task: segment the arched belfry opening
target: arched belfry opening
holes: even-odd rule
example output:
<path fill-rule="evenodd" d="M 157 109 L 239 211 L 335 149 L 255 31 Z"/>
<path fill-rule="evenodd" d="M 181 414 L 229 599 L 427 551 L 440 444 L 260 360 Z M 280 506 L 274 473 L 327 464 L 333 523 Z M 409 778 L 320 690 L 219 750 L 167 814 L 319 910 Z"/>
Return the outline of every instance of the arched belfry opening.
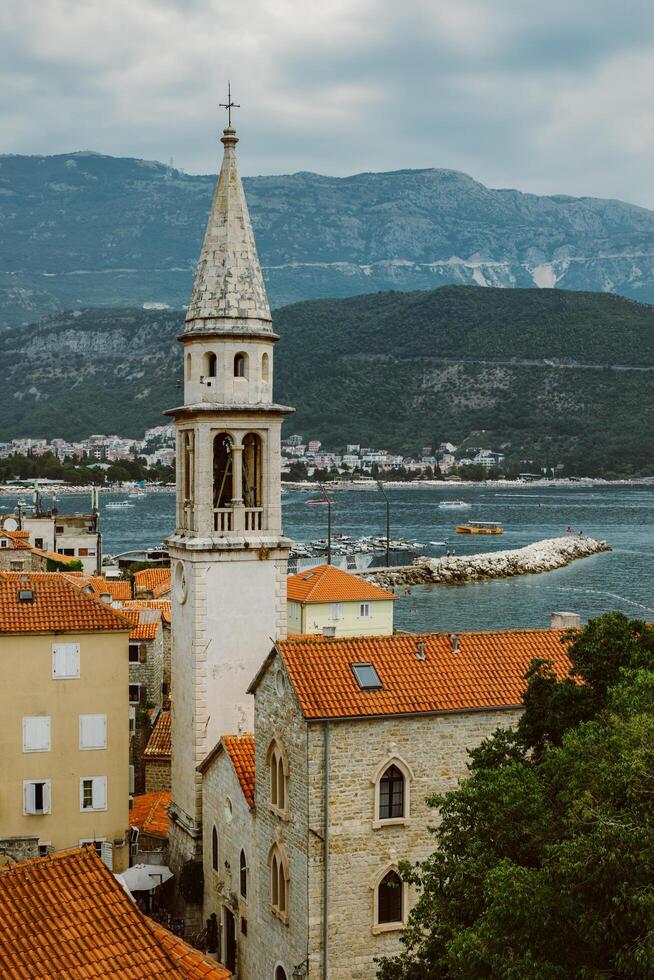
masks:
<path fill-rule="evenodd" d="M 195 468 L 195 435 L 193 431 L 187 429 L 182 436 L 182 477 L 183 521 L 184 527 L 190 530 L 194 529 Z"/>
<path fill-rule="evenodd" d="M 262 356 L 261 367 L 261 374 L 262 380 L 265 384 L 270 381 L 270 375 L 269 356 L 267 352 L 264 352 Z"/>
<path fill-rule="evenodd" d="M 213 493 L 214 529 L 218 531 L 232 530 L 232 511 L 231 507 L 232 499 L 233 449 L 232 438 L 225 432 L 216 434 L 213 443 Z"/>
<path fill-rule="evenodd" d="M 239 378 L 247 378 L 248 374 L 248 355 L 243 352 L 238 352 L 234 358 L 234 377 Z"/>
<path fill-rule="evenodd" d="M 262 439 L 255 433 L 249 433 L 243 438 L 242 475 L 242 496 L 244 505 L 246 509 L 245 518 L 245 530 L 262 530 L 262 510 L 263 506 L 262 493 Z"/>
<path fill-rule="evenodd" d="M 205 376 L 209 378 L 215 378 L 217 371 L 217 358 L 216 353 L 210 352 L 205 355 Z"/>

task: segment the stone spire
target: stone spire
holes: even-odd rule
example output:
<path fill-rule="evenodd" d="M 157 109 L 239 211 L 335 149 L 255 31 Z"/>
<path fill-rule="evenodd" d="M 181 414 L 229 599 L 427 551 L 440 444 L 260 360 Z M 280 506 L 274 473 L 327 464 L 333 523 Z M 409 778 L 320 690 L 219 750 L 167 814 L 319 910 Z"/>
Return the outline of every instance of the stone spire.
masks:
<path fill-rule="evenodd" d="M 224 144 L 224 157 L 215 192 L 186 317 L 185 334 L 235 331 L 272 332 L 270 312 L 244 192 L 238 169 L 235 149 L 238 139 L 233 128 L 227 127 L 220 141 Z"/>

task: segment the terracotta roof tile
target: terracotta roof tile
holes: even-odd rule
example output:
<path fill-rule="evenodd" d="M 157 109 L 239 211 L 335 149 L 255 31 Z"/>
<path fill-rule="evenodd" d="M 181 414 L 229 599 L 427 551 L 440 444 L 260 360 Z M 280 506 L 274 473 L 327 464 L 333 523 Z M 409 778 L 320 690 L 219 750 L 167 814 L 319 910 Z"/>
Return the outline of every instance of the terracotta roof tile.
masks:
<path fill-rule="evenodd" d="M 360 578 L 331 565 L 322 565 L 305 570 L 287 579 L 287 596 L 289 600 L 304 603 L 338 602 L 345 601 L 369 601 L 395 599 L 394 593 L 382 589 Z"/>
<path fill-rule="evenodd" d="M 15 532 L 11 532 L 4 530 L 0 530 L 0 539 L 8 540 L 9 544 L 5 546 L 6 550 L 30 550 L 31 546 L 25 536 L 24 532 L 17 531 Z"/>
<path fill-rule="evenodd" d="M 200 980 L 204 977 L 228 980 L 230 973 L 142 914 L 125 890 L 104 865 L 91 846 L 0 868 L 0 975 L 8 977 L 132 978 L 138 980 L 159 976 L 179 980 Z"/>
<path fill-rule="evenodd" d="M 222 743 L 231 760 L 245 798 L 250 808 L 254 808 L 255 788 L 255 743 L 253 734 L 245 734 L 238 736 L 223 736 Z"/>
<path fill-rule="evenodd" d="M 0 633 L 63 632 L 91 632 L 109 630 L 125 630 L 129 624 L 125 617 L 105 603 L 85 594 L 58 573 L 6 573 L 0 577 Z M 18 601 L 19 587 L 33 590 L 34 596 L 33 601 Z"/>
<path fill-rule="evenodd" d="M 137 596 L 144 592 L 151 592 L 154 598 L 160 597 L 171 589 L 171 571 L 170 567 L 155 567 L 138 571 L 133 575 Z"/>
<path fill-rule="evenodd" d="M 171 792 L 167 790 L 137 795 L 133 797 L 130 812 L 130 824 L 145 834 L 163 838 L 168 837 L 168 806 L 171 801 Z"/>
<path fill-rule="evenodd" d="M 171 711 L 161 710 L 158 716 L 144 752 L 145 758 L 170 758 L 172 749 Z"/>
<path fill-rule="evenodd" d="M 127 580 L 111 580 L 107 579 L 102 576 L 95 576 L 71 572 L 63 572 L 62 574 L 66 577 L 74 584 L 84 590 L 91 590 L 93 594 L 97 597 L 108 594 L 113 600 L 131 599 L 131 583 Z"/>
<path fill-rule="evenodd" d="M 37 555 L 57 562 L 64 565 L 72 564 L 78 562 L 79 558 L 58 553 L 59 552 L 47 552 L 33 546 L 32 552 Z"/>
<path fill-rule="evenodd" d="M 130 599 L 121 602 L 121 608 L 128 610 L 133 609 L 160 609 L 163 621 L 167 624 L 170 624 L 172 620 L 172 601 L 169 599 Z"/>
<path fill-rule="evenodd" d="M 394 714 L 500 708 L 520 704 L 525 685 L 524 674 L 534 657 L 553 660 L 558 677 L 565 676 L 571 666 L 562 642 L 563 631 L 544 629 L 465 633 L 458 633 L 458 652 L 454 652 L 451 635 L 446 633 L 325 639 L 319 636 L 303 636 L 279 642 L 278 646 L 306 718 L 340 718 Z M 381 689 L 361 689 L 354 675 L 351 664 L 372 664 L 381 682 Z M 424 659 L 419 659 L 420 643 L 424 651 Z"/>

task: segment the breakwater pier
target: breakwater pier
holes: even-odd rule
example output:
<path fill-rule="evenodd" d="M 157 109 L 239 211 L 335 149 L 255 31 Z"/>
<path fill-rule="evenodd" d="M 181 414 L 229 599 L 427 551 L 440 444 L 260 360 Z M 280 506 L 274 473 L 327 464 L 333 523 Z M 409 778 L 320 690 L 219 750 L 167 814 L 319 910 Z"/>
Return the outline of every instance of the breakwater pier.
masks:
<path fill-rule="evenodd" d="M 561 537 L 545 539 L 521 548 L 468 555 L 435 558 L 419 557 L 410 565 L 364 572 L 363 578 L 385 588 L 405 585 L 444 584 L 452 585 L 491 579 L 546 572 L 562 567 L 576 560 L 612 550 L 606 541 L 592 538 L 567 535 Z"/>

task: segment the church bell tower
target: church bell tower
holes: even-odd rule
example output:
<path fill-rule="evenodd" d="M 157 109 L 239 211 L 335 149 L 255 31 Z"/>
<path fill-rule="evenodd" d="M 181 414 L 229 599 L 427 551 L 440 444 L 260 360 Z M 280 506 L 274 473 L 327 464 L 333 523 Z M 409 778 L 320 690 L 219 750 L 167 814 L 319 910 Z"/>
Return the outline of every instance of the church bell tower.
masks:
<path fill-rule="evenodd" d="M 173 728 L 170 860 L 177 868 L 187 859 L 201 856 L 201 789 L 196 767 L 222 735 L 253 730 L 253 699 L 245 690 L 271 648 L 271 641 L 285 636 L 287 562 L 290 543 L 281 530 L 280 443 L 282 420 L 293 410 L 273 403 L 273 350 L 276 339 L 236 157 L 237 136 L 231 120 L 222 137 L 224 155 L 193 286 L 183 334 L 184 404 L 166 413 L 174 417 L 177 438 L 176 529 L 168 541 L 173 582 L 172 695 Z"/>

